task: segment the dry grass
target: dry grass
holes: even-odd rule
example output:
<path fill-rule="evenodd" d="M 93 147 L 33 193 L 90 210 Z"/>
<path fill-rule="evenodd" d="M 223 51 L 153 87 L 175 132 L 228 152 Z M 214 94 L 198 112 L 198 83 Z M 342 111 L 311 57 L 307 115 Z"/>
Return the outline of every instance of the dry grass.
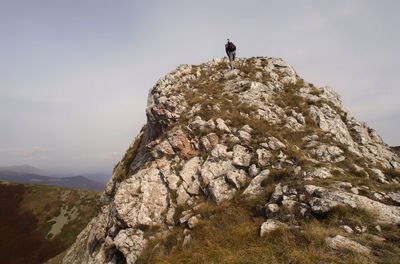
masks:
<path fill-rule="evenodd" d="M 382 170 L 385 175 L 390 179 L 388 180 L 395 180 L 400 181 L 400 172 L 399 170 L 391 169 L 384 169 Z"/>
<path fill-rule="evenodd" d="M 325 237 L 341 232 L 336 228 L 330 228 L 317 221 L 312 221 L 303 224 L 302 229 L 279 229 L 260 239 L 259 234 L 259 227 L 265 219 L 254 214 L 252 207 L 245 206 L 241 203 L 226 203 L 220 206 L 210 205 L 202 210 L 203 220 L 192 232 L 192 241 L 185 247 L 179 246 L 183 241 L 169 240 L 166 247 L 159 245 L 153 252 L 152 256 L 147 255 L 146 259 L 141 259 L 138 263 L 172 263 L 176 264 L 185 263 L 247 263 L 251 264 L 266 263 L 299 263 L 303 264 L 314 263 L 374 263 L 372 259 L 347 251 L 334 251 L 328 248 L 324 241 Z"/>
<path fill-rule="evenodd" d="M 337 206 L 332 209 L 327 213 L 316 217 L 323 223 L 328 226 L 337 226 L 345 224 L 353 227 L 358 225 L 359 226 L 366 226 L 371 228 L 375 225 L 376 221 L 376 217 L 371 213 L 365 210 L 358 208 L 353 208 L 346 206 Z"/>
<path fill-rule="evenodd" d="M 139 146 L 140 146 L 142 139 L 143 135 L 142 133 L 139 137 L 138 136 L 130 147 L 129 147 L 121 161 L 115 166 L 114 170 L 114 174 L 116 174 L 116 181 L 120 182 L 127 178 L 129 174 L 130 168 L 131 163 L 133 162 L 139 150 Z M 146 128 L 144 127 L 143 126 L 142 131 Z"/>
<path fill-rule="evenodd" d="M 392 263 L 400 263 L 400 229 L 398 226 L 390 225 L 382 225 L 382 233 L 378 234 L 383 237 L 386 241 L 383 243 L 379 241 L 373 240 L 370 236 L 366 235 L 362 237 L 363 241 L 373 250 L 375 255 L 379 256 L 377 263 L 383 263 L 381 264 Z"/>

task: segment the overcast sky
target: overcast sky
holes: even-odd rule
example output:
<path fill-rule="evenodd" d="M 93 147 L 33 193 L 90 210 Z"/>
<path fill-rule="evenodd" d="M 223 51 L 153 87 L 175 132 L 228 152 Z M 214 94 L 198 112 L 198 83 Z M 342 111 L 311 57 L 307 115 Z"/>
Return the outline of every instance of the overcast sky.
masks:
<path fill-rule="evenodd" d="M 26 163 L 43 168 L 66 169 L 73 171 L 110 171 L 145 122 L 145 104 L 148 91 L 159 78 L 183 63 L 196 64 L 224 55 L 224 42 L 228 37 L 234 41 L 240 57 L 263 56 L 281 57 L 290 63 L 304 79 L 319 86 L 326 85 L 333 87 L 342 97 L 345 105 L 355 116 L 377 130 L 389 145 L 400 145 L 400 92 L 399 87 L 400 47 L 400 1 L 301 0 L 295 1 L 219 1 L 213 0 L 191 1 L 57 0 L 0 0 L 0 166 Z"/>

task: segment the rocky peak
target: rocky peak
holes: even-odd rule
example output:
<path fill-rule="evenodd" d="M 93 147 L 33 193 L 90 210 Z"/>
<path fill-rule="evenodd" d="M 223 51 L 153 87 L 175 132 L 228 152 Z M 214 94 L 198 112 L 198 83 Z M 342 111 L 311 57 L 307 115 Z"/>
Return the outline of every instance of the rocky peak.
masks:
<path fill-rule="evenodd" d="M 266 189 L 271 189 L 267 204 L 261 204 L 268 220 L 261 227 L 262 235 L 277 226 L 290 226 L 294 223 L 283 223 L 285 218 L 278 218 L 279 212 L 283 210 L 297 216 L 306 218 L 325 213 L 338 206 L 366 209 L 377 215 L 377 223 L 400 224 L 400 204 L 399 181 L 400 159 L 382 140 L 375 130 L 356 120 L 343 106 L 338 94 L 328 87 L 319 88 L 303 80 L 288 63 L 278 58 L 257 57 L 237 60 L 236 69 L 230 70 L 225 59 L 216 59 L 200 65 L 182 65 L 159 80 L 149 92 L 146 113 L 148 121 L 116 167 L 103 195 L 104 204 L 99 214 L 80 235 L 64 259 L 64 263 L 135 263 L 144 250 L 178 229 L 182 229 L 182 244 L 190 243 L 191 230 L 202 217 L 199 208 L 208 203 L 219 203 L 232 199 L 254 199 L 261 196 L 266 198 Z"/>

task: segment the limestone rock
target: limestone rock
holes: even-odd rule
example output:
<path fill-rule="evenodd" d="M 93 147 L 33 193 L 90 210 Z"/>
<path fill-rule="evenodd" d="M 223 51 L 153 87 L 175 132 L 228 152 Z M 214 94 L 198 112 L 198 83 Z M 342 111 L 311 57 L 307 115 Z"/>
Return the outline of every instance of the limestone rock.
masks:
<path fill-rule="evenodd" d="M 332 238 L 328 237 L 325 240 L 328 246 L 332 248 L 333 249 L 339 250 L 344 249 L 349 249 L 362 254 L 370 255 L 371 252 L 370 249 L 354 241 L 340 235 L 338 235 Z"/>
<path fill-rule="evenodd" d="M 184 164 L 182 170 L 180 171 L 180 175 L 185 185 L 186 189 L 188 193 L 198 195 L 200 192 L 200 187 L 199 180 L 198 181 L 200 166 L 202 162 L 201 158 L 197 157 L 193 157 Z"/>
<path fill-rule="evenodd" d="M 227 125 L 226 126 L 225 121 L 220 118 L 217 118 L 215 122 L 216 122 L 216 128 L 221 131 L 227 133 L 231 133 L 231 131 Z"/>
<path fill-rule="evenodd" d="M 209 158 L 215 160 L 227 160 L 232 158 L 232 152 L 228 152 L 227 150 L 227 146 L 221 144 L 217 144 L 214 148 L 210 153 L 210 154 Z"/>
<path fill-rule="evenodd" d="M 340 226 L 344 231 L 350 234 L 354 233 L 354 231 L 350 226 L 346 225 L 341 225 L 343 226 Z"/>
<path fill-rule="evenodd" d="M 205 186 L 209 184 L 212 180 L 225 176 L 229 170 L 230 171 L 235 170 L 235 168 L 232 164 L 232 161 L 228 160 L 229 161 L 220 161 L 222 160 L 216 161 L 208 160 L 201 166 L 200 173 L 200 181 L 201 179 L 203 185 Z"/>
<path fill-rule="evenodd" d="M 249 168 L 249 175 L 250 177 L 254 177 L 256 176 L 260 173 L 260 169 L 254 164 L 252 164 Z"/>
<path fill-rule="evenodd" d="M 153 155 L 156 158 L 162 157 L 160 156 L 164 155 L 172 155 L 175 153 L 170 143 L 166 140 L 165 140 L 161 142 L 154 148 Z"/>
<path fill-rule="evenodd" d="M 202 132 L 209 130 L 213 130 L 215 129 L 215 125 L 214 121 L 210 119 L 211 120 L 205 121 L 200 118 L 202 117 L 196 116 L 193 122 L 190 123 L 190 125 L 193 129 L 198 130 Z"/>
<path fill-rule="evenodd" d="M 322 144 L 317 147 L 311 151 L 319 160 L 323 161 L 336 163 L 337 162 L 343 161 L 345 158 L 343 155 L 344 152 L 339 147 L 335 146 L 331 146 L 323 144 Z"/>
<path fill-rule="evenodd" d="M 287 198 L 286 196 L 283 196 L 282 203 L 281 201 L 283 208 L 285 208 L 287 211 L 292 212 L 293 212 L 297 203 L 298 202 L 294 199 Z"/>
<path fill-rule="evenodd" d="M 243 130 L 239 130 L 238 133 L 238 135 L 239 139 L 244 141 L 249 142 L 251 141 L 251 134 Z"/>
<path fill-rule="evenodd" d="M 233 164 L 239 166 L 247 167 L 250 165 L 251 155 L 246 148 L 240 145 L 235 145 L 233 148 Z"/>
<path fill-rule="evenodd" d="M 384 174 L 382 171 L 376 168 L 372 168 L 374 169 L 371 169 L 372 175 L 370 176 L 376 180 L 381 183 L 389 183 Z"/>
<path fill-rule="evenodd" d="M 253 129 L 248 125 L 244 125 L 241 129 L 241 130 L 246 132 L 250 134 L 252 133 Z"/>
<path fill-rule="evenodd" d="M 243 195 L 252 197 L 261 194 L 264 190 L 265 188 L 261 185 L 264 180 L 268 178 L 269 174 L 269 170 L 264 170 L 257 175 L 257 176 L 252 179 L 250 183 L 247 187 L 243 192 Z"/>
<path fill-rule="evenodd" d="M 205 151 L 210 151 L 212 148 L 213 147 L 211 143 L 207 137 L 206 136 L 202 136 L 200 140 L 201 146 Z"/>
<path fill-rule="evenodd" d="M 196 155 L 197 151 L 194 149 L 186 135 L 183 131 L 178 129 L 179 130 L 174 131 L 170 137 L 168 139 L 170 143 L 173 148 L 184 156 L 186 157 L 190 157 Z"/>
<path fill-rule="evenodd" d="M 197 216 L 192 216 L 192 217 L 188 219 L 187 224 L 188 222 L 188 227 L 191 229 L 193 229 L 197 224 L 198 226 L 200 215 L 195 215 Z"/>
<path fill-rule="evenodd" d="M 277 220 L 271 219 L 269 219 L 261 225 L 260 230 L 260 236 L 262 237 L 267 234 L 279 228 L 286 228 L 287 226 L 287 225 Z"/>
<path fill-rule="evenodd" d="M 268 218 L 272 218 L 276 216 L 275 215 L 280 211 L 280 208 L 278 204 L 274 203 L 270 203 L 266 205 L 266 215 Z"/>
<path fill-rule="evenodd" d="M 377 216 L 377 220 L 381 223 L 394 224 L 400 224 L 400 207 L 388 205 L 368 198 L 364 196 L 346 192 L 342 191 L 338 191 L 328 190 L 324 188 L 311 185 L 306 185 L 305 188 L 307 192 L 311 195 L 310 204 L 312 211 L 316 213 L 325 213 L 329 211 L 334 207 L 339 205 L 348 206 L 355 208 L 359 208 L 364 209 L 373 213 Z"/>
<path fill-rule="evenodd" d="M 224 177 L 219 177 L 210 182 L 208 186 L 208 190 L 210 195 L 210 198 L 217 203 L 219 203 L 223 201 L 223 200 L 232 199 L 236 192 L 236 189 L 230 186 L 227 182 Z"/>
<path fill-rule="evenodd" d="M 237 170 L 231 170 L 227 172 L 226 177 L 226 181 L 236 188 L 236 189 L 240 189 L 245 186 L 246 186 L 249 180 L 249 179 L 244 171 L 241 168 L 240 170 L 236 169 Z"/>
<path fill-rule="evenodd" d="M 318 168 L 316 169 L 310 173 L 310 176 L 313 177 L 324 179 L 333 177 L 329 170 L 326 168 Z"/>
<path fill-rule="evenodd" d="M 187 245 L 191 240 L 192 238 L 190 234 L 186 234 L 188 235 L 185 235 L 182 245 L 183 247 Z"/>
<path fill-rule="evenodd" d="M 388 194 L 389 198 L 393 201 L 399 204 L 400 204 L 400 192 L 391 192 L 389 193 Z"/>
<path fill-rule="evenodd" d="M 271 196 L 270 201 L 273 202 L 280 202 L 283 198 L 283 190 L 281 185 L 280 183 L 276 185 L 274 191 Z"/>
<path fill-rule="evenodd" d="M 177 205 L 182 206 L 186 205 L 187 201 L 190 199 L 190 195 L 187 192 L 183 186 L 184 185 L 179 185 L 181 186 L 177 189 L 176 194 L 177 195 L 176 200 Z"/>
<path fill-rule="evenodd" d="M 145 247 L 147 241 L 143 237 L 143 232 L 139 230 L 135 230 L 130 228 L 121 230 L 118 234 L 114 239 L 114 244 L 117 249 L 123 254 L 125 258 L 127 263 L 135 263 L 139 255 Z"/>
<path fill-rule="evenodd" d="M 271 164 L 272 153 L 269 151 L 265 149 L 257 149 L 256 154 L 257 152 L 258 160 L 258 165 L 262 167 L 266 166 Z"/>
<path fill-rule="evenodd" d="M 334 139 L 338 142 L 347 145 L 352 152 L 358 152 L 356 149 L 355 144 L 345 123 L 342 121 L 340 113 L 338 113 L 327 104 L 322 104 L 324 105 L 320 108 L 313 106 L 310 107 L 310 113 L 312 118 L 317 125 L 323 130 L 331 133 L 334 135 Z"/>
<path fill-rule="evenodd" d="M 144 169 L 140 171 L 131 178 L 128 179 L 120 185 L 115 195 L 114 203 L 116 207 L 116 210 L 119 216 L 128 226 L 133 228 L 139 225 L 151 226 L 163 224 L 164 219 L 161 213 L 168 207 L 168 190 L 165 184 L 161 179 L 159 170 L 154 168 L 150 168 L 148 169 Z M 135 215 L 131 213 L 135 211 Z"/>
<path fill-rule="evenodd" d="M 260 145 L 268 149 L 275 150 L 282 149 L 286 148 L 285 144 L 284 144 L 276 138 L 271 136 L 269 137 L 268 138 L 268 142 L 262 143 Z"/>

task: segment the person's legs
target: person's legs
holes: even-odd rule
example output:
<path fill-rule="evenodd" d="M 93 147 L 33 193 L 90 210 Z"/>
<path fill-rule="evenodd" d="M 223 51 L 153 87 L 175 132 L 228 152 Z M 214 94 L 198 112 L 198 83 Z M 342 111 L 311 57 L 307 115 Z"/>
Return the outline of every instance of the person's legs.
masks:
<path fill-rule="evenodd" d="M 228 56 L 231 69 L 233 69 L 234 65 L 233 67 L 234 53 L 233 52 L 229 52 Z"/>

